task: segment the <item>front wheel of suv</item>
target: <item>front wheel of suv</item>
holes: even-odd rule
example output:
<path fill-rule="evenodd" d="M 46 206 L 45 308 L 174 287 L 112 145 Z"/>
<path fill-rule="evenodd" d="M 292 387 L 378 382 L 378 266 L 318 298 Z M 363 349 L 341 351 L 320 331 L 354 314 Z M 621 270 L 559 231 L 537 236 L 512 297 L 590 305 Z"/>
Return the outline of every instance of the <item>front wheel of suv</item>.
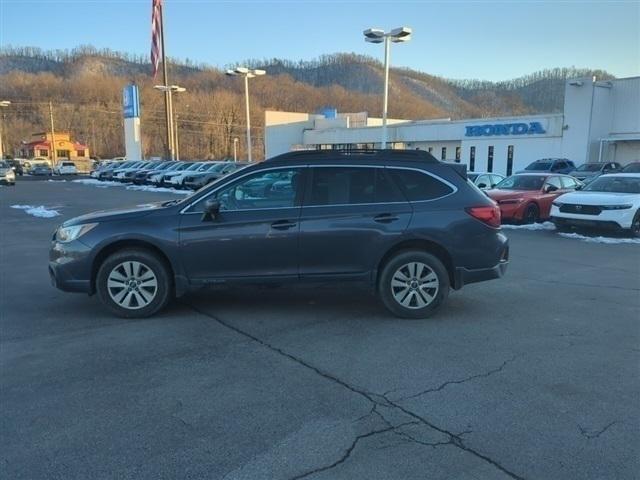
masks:
<path fill-rule="evenodd" d="M 437 257 L 425 252 L 412 250 L 399 253 L 393 257 L 386 263 L 381 272 L 378 284 L 378 294 L 385 307 L 392 313 L 398 317 L 416 319 L 429 317 L 439 308 L 448 295 L 450 286 L 449 276 L 445 267 Z"/>
<path fill-rule="evenodd" d="M 162 309 L 171 299 L 172 285 L 170 272 L 164 261 L 151 252 L 140 249 L 126 249 L 112 254 L 105 259 L 98 271 L 96 278 L 96 288 L 98 296 L 103 304 L 116 315 L 126 318 L 142 318 L 150 316 Z"/>

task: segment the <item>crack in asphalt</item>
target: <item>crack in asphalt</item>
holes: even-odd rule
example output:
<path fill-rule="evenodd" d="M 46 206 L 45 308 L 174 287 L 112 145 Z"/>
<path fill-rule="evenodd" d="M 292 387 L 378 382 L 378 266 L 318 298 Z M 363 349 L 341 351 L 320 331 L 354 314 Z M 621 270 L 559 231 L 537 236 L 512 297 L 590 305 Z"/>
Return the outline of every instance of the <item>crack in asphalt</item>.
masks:
<path fill-rule="evenodd" d="M 395 430 L 395 429 L 405 425 L 419 423 L 417 422 L 407 422 L 409 423 L 398 425 L 397 427 L 389 426 L 382 429 L 373 430 L 365 434 L 358 435 L 340 458 L 331 464 L 317 468 L 295 476 L 290 479 L 292 480 L 299 480 L 321 472 L 329 470 L 334 468 L 348 460 L 360 441 L 364 439 Z"/>
<path fill-rule="evenodd" d="M 185 306 L 200 314 L 205 316 L 225 327 L 247 338 L 251 339 L 262 346 L 314 372 L 320 376 L 337 384 L 373 403 L 374 407 L 369 414 L 374 413 L 381 414 L 375 409 L 375 404 L 399 410 L 419 422 L 449 437 L 449 441 L 443 443 L 452 445 L 490 464 L 514 480 L 525 480 L 523 477 L 509 470 L 497 461 L 464 444 L 461 434 L 456 434 L 434 424 L 425 418 L 395 402 L 383 395 L 367 391 L 351 385 L 339 378 L 314 366 L 306 361 L 287 352 L 238 327 L 211 314 L 193 305 L 181 302 Z M 295 477 L 292 480 L 301 478 L 333 468 L 347 460 L 359 441 L 370 436 L 388 432 L 413 423 L 413 422 L 393 426 L 387 422 L 388 426 L 381 430 L 374 430 L 358 436 L 344 455 L 338 460 L 330 465 L 318 468 Z"/>
<path fill-rule="evenodd" d="M 497 373 L 501 372 L 508 364 L 514 361 L 518 357 L 515 354 L 513 357 L 504 361 L 500 366 L 483 373 L 474 375 L 460 380 L 455 380 L 447 381 L 435 388 L 427 389 L 413 395 L 401 397 L 395 401 L 402 401 L 412 399 L 426 394 L 440 391 L 450 385 L 462 384 L 475 379 L 481 378 L 485 378 Z"/>
<path fill-rule="evenodd" d="M 619 422 L 613 421 L 605 426 L 601 429 L 596 431 L 590 431 L 578 424 L 578 429 L 579 427 L 580 432 L 584 437 L 588 439 L 592 439 L 597 438 L 615 424 Z"/>

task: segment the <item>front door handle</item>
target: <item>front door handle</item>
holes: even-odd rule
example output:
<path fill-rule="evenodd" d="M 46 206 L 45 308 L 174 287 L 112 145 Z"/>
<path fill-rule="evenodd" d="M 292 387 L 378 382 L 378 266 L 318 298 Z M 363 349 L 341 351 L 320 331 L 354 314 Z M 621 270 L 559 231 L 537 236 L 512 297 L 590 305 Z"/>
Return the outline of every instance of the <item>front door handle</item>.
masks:
<path fill-rule="evenodd" d="M 271 228 L 279 230 L 286 230 L 294 227 L 298 224 L 296 222 L 292 222 L 288 220 L 281 220 L 274 222 L 271 224 Z"/>
<path fill-rule="evenodd" d="M 391 214 L 385 213 L 386 214 L 381 214 L 374 217 L 374 221 L 378 223 L 390 223 L 398 220 L 397 216 Z"/>

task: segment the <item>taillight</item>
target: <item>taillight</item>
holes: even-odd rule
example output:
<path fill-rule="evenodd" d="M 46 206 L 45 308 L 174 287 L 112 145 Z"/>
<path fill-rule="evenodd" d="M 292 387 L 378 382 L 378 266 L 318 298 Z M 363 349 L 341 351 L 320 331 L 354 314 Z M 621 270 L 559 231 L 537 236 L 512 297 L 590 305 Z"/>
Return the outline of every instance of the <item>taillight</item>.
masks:
<path fill-rule="evenodd" d="M 487 206 L 470 207 L 466 208 L 466 212 L 473 217 L 492 227 L 499 228 L 501 224 L 501 214 L 499 206 L 495 204 Z"/>

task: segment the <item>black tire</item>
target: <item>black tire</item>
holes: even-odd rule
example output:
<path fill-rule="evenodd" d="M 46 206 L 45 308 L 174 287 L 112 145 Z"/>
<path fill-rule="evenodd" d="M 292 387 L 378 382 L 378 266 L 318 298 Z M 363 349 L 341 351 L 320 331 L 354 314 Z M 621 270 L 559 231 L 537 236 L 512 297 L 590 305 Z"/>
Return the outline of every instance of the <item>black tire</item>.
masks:
<path fill-rule="evenodd" d="M 630 231 L 632 237 L 635 238 L 640 238 L 640 210 L 638 210 L 635 215 L 633 219 Z"/>
<path fill-rule="evenodd" d="M 533 224 L 538 222 L 540 218 L 539 217 L 539 207 L 535 204 L 529 204 L 526 208 L 523 217 L 522 224 Z"/>
<path fill-rule="evenodd" d="M 450 287 L 449 275 L 443 263 L 435 256 L 426 252 L 417 250 L 401 251 L 388 260 L 381 270 L 378 282 L 378 295 L 384 306 L 394 315 L 401 318 L 417 319 L 429 317 L 438 310 L 448 295 Z M 417 263 L 422 264 L 430 269 L 429 276 L 433 274 L 437 280 L 437 289 L 420 286 L 409 274 L 410 282 L 407 282 L 407 289 L 393 286 L 392 282 L 399 272 L 410 272 L 405 267 Z M 404 299 L 405 303 L 409 297 L 409 306 L 403 305 L 396 297 L 400 298 L 405 292 L 409 292 Z M 421 301 L 427 304 L 423 307 L 419 306 Z M 429 297 L 433 297 L 429 302 L 424 301 Z M 427 273 L 423 268 L 422 273 Z M 423 293 L 427 294 L 426 298 Z"/>
<path fill-rule="evenodd" d="M 164 261 L 155 254 L 147 250 L 141 249 L 125 249 L 112 254 L 105 259 L 100 266 L 96 278 L 96 291 L 101 302 L 114 314 L 123 318 L 143 318 L 151 316 L 166 306 L 173 296 L 173 282 L 169 268 Z M 127 308 L 116 302 L 113 297 L 117 298 L 122 291 L 119 287 L 108 288 L 109 277 L 117 271 L 121 276 L 126 275 L 127 271 L 120 266 L 124 265 L 129 267 L 132 265 L 141 264 L 146 268 L 140 276 L 143 280 L 148 274 L 147 270 L 153 272 L 156 282 L 155 290 L 144 290 L 145 296 L 141 295 L 143 286 L 133 287 L 132 296 L 127 292 L 123 298 L 135 297 L 128 302 L 131 308 Z M 147 305 L 137 303 L 136 298 L 147 298 L 151 296 Z"/>

